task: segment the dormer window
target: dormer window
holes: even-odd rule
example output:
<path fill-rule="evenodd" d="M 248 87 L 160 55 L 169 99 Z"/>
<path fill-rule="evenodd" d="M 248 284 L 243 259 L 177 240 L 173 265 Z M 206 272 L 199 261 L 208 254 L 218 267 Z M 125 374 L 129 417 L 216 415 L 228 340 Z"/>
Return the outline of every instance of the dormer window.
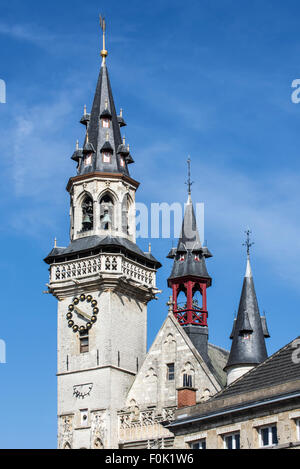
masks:
<path fill-rule="evenodd" d="M 195 259 L 194 257 L 195 261 L 199 262 L 200 260 L 199 255 L 195 255 Z"/>
<path fill-rule="evenodd" d="M 125 167 L 125 161 L 124 157 L 120 157 L 120 163 L 121 167 Z"/>
<path fill-rule="evenodd" d="M 179 257 L 180 262 L 183 262 L 185 259 L 184 255 L 180 255 L 180 259 Z"/>
<path fill-rule="evenodd" d="M 110 119 L 106 118 L 102 118 L 102 127 L 105 128 L 110 128 Z"/>
<path fill-rule="evenodd" d="M 111 163 L 111 154 L 107 152 L 104 152 L 102 153 L 103 163 Z"/>
<path fill-rule="evenodd" d="M 90 153 L 88 154 L 84 157 L 84 166 L 86 166 L 91 165 L 92 161 L 92 154 Z"/>

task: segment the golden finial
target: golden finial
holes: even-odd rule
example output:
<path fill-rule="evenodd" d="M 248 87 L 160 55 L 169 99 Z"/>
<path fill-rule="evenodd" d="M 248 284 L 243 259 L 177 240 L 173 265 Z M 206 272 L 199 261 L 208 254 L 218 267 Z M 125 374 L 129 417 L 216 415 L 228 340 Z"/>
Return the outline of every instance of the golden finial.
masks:
<path fill-rule="evenodd" d="M 148 248 L 148 252 L 151 253 L 151 243 L 149 243 Z"/>
<path fill-rule="evenodd" d="M 106 61 L 106 58 L 108 54 L 107 50 L 105 48 L 105 41 L 106 23 L 105 18 L 100 15 L 100 26 L 102 30 L 103 34 L 103 48 L 100 53 L 102 58 L 102 65 L 104 65 Z"/>
<path fill-rule="evenodd" d="M 123 117 L 123 110 L 121 107 L 120 112 L 120 117 Z"/>
<path fill-rule="evenodd" d="M 77 138 L 76 143 L 76 150 L 80 149 L 79 148 L 79 141 Z"/>
<path fill-rule="evenodd" d="M 86 133 L 86 143 L 90 142 L 89 141 L 88 128 L 87 126 Z"/>
<path fill-rule="evenodd" d="M 88 114 L 87 113 L 87 107 L 85 103 L 84 108 L 84 115 Z"/>
<path fill-rule="evenodd" d="M 125 136 L 123 136 L 123 145 L 125 145 L 126 141 Z"/>
<path fill-rule="evenodd" d="M 54 243 L 54 248 L 58 247 L 57 246 L 57 239 L 55 236 Z"/>
<path fill-rule="evenodd" d="M 127 150 L 130 151 L 130 145 L 128 144 L 127 146 Z"/>

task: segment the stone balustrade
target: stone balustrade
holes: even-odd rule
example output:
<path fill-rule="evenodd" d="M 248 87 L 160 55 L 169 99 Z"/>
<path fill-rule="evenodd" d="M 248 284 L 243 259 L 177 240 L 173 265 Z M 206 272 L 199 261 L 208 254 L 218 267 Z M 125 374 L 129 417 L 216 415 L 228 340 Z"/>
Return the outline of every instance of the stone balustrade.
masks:
<path fill-rule="evenodd" d="M 52 264 L 50 270 L 50 282 L 55 283 L 64 282 L 73 279 L 85 278 L 97 274 L 114 274 L 126 277 L 126 279 L 130 279 L 142 285 L 155 288 L 155 272 L 154 270 L 141 265 L 127 258 L 122 254 L 99 254 L 97 255 L 80 259 Z"/>

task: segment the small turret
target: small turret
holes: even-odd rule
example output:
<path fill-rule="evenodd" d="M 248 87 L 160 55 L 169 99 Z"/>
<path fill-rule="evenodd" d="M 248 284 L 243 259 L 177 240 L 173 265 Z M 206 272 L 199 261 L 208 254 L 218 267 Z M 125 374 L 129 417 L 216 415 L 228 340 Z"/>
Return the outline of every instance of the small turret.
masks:
<path fill-rule="evenodd" d="M 267 357 L 265 338 L 270 336 L 269 335 L 265 318 L 260 316 L 254 285 L 252 271 L 250 261 L 250 251 L 251 244 L 249 239 L 250 231 L 247 231 L 247 240 L 245 244 L 247 247 L 247 264 L 237 317 L 235 318 L 233 328 L 231 335 L 232 343 L 230 354 L 225 370 L 227 373 L 227 384 L 230 384 L 251 369 L 264 361 Z"/>

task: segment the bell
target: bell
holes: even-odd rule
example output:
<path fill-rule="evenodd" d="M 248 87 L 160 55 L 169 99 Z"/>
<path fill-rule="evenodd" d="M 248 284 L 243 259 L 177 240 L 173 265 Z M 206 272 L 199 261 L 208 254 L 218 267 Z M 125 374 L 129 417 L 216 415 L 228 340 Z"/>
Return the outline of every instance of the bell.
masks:
<path fill-rule="evenodd" d="M 111 219 L 108 213 L 109 212 L 105 212 L 103 217 L 102 219 L 102 223 L 104 224 L 111 223 Z"/>
<path fill-rule="evenodd" d="M 91 222 L 90 218 L 91 217 L 87 214 L 86 213 L 83 219 L 83 223 L 90 223 Z"/>

